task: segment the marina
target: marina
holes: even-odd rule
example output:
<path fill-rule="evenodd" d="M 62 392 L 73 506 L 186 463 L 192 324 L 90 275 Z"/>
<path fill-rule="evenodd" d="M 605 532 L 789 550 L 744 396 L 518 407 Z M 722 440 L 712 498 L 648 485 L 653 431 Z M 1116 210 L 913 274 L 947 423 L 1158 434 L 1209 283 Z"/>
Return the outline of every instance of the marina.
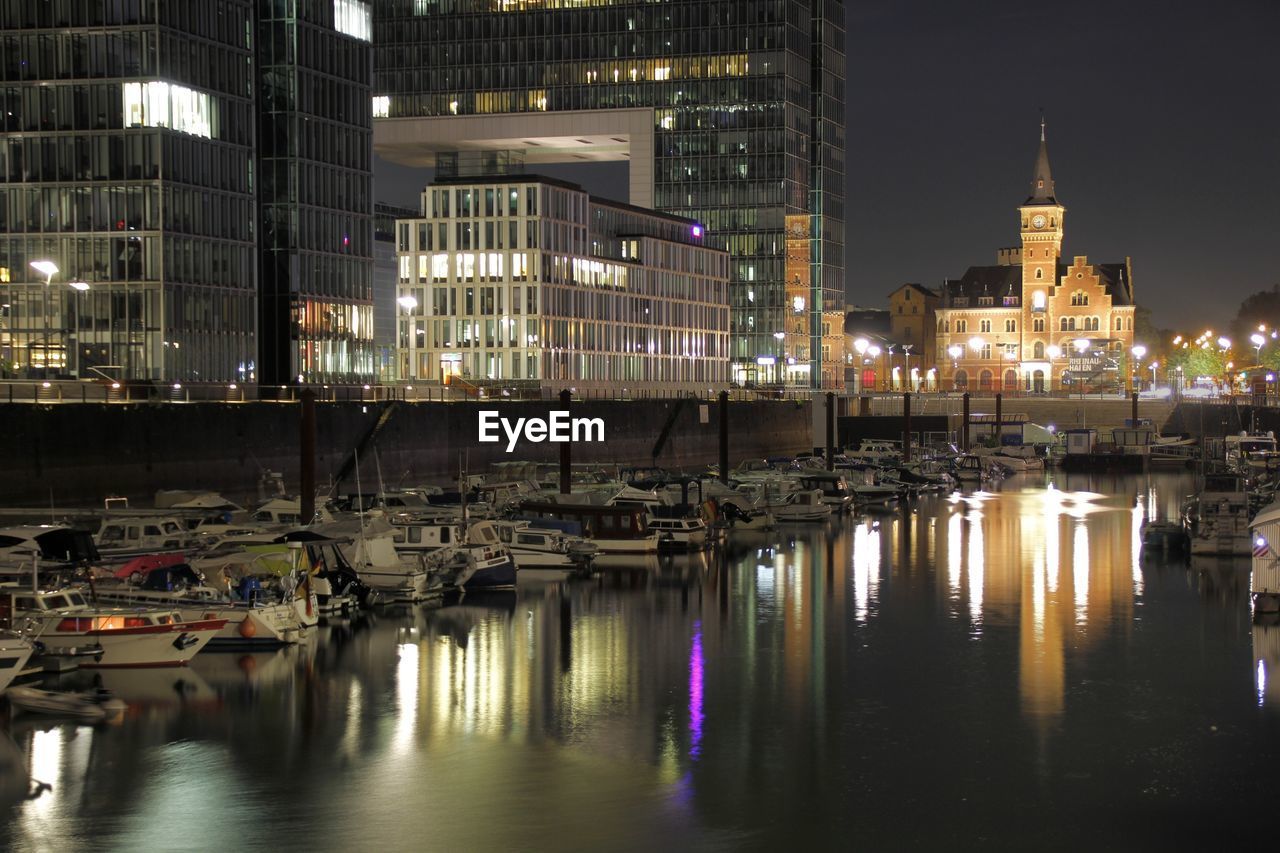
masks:
<path fill-rule="evenodd" d="M 1178 815 L 1195 808 L 1214 839 L 1246 839 L 1256 829 L 1227 815 L 1266 806 L 1280 790 L 1269 763 L 1280 747 L 1280 627 L 1271 613 L 1252 614 L 1250 556 L 1204 557 L 1143 545 L 1146 527 L 1178 515 L 1197 487 L 1197 473 L 1078 474 L 1051 467 L 838 512 L 801 481 L 792 495 L 814 495 L 821 521 L 779 520 L 769 529 L 731 528 L 716 546 L 595 556 L 569 571 L 538 556 L 511 589 L 447 594 L 422 602 L 384 603 L 322 618 L 274 650 L 202 650 L 183 667 L 46 672 L 9 703 L 0 789 L 8 793 L 5 849 L 151 846 L 156 838 L 243 837 L 268 819 L 288 850 L 325 845 L 398 847 L 406 832 L 442 849 L 628 849 L 657 842 L 675 849 L 762 849 L 849 832 L 877 849 L 944 845 L 958 831 L 1004 846 L 1032 831 L 1041 838 L 1070 828 L 1076 843 L 1115 841 L 1115 824 L 1077 825 L 1078 809 L 1119 817 L 1135 809 L 1165 817 L 1146 826 L 1142 840 L 1179 837 Z M 243 808 L 185 795 L 193 774 L 234 788 Z M 344 553 L 331 539 L 285 556 L 318 567 L 324 552 Z M 494 536 L 505 544 L 536 528 L 499 521 Z M 421 540 L 457 537 L 458 522 L 422 529 Z M 267 806 L 283 785 L 307 808 Z M 358 795 L 366 821 L 333 820 Z M 403 809 L 405 778 L 422 788 L 413 809 Z M 132 793 L 107 801 L 93 793 L 107 787 Z M 490 819 L 494 799 L 508 803 L 501 822 Z M 570 506 L 586 522 L 609 517 Z M 919 808 L 946 820 L 916 820 Z M 570 819 L 587 808 L 592 822 Z"/>

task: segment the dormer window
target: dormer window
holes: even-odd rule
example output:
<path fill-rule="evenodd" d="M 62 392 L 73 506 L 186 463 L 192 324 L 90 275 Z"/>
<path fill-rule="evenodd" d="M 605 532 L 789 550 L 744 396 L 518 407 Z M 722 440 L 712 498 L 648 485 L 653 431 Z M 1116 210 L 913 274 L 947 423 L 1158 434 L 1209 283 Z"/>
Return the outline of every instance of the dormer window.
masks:
<path fill-rule="evenodd" d="M 989 306 L 994 304 L 994 298 L 989 296 L 979 297 L 978 304 L 981 306 Z"/>

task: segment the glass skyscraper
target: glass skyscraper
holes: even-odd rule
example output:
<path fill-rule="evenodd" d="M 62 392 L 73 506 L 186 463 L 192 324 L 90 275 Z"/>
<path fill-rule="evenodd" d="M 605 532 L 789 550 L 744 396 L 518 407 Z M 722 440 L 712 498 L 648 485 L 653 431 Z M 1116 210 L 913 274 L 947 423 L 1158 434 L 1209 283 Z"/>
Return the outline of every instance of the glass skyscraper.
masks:
<path fill-rule="evenodd" d="M 607 0 L 375 0 L 375 150 L 400 163 L 435 166 L 445 175 L 519 170 L 533 163 L 623 159 L 630 163 L 631 202 L 695 220 L 706 226 L 709 244 L 729 251 L 732 378 L 742 383 L 816 384 L 821 374 L 821 311 L 843 304 L 843 4 L 837 0 L 742 0 L 720 3 L 686 0 L 658 3 Z"/>
<path fill-rule="evenodd" d="M 332 381 L 368 379 L 372 374 L 371 67 L 371 9 L 360 0 L 47 0 L 0 0 L 0 300 L 0 361 L 7 376 L 71 376 L 183 382 Z"/>
<path fill-rule="evenodd" d="M 366 380 L 374 374 L 373 317 L 373 230 L 371 186 L 371 9 L 360 0 L 259 0 L 258 40 L 261 245 L 260 349 L 262 382 L 276 384 L 302 381 L 339 383 Z"/>

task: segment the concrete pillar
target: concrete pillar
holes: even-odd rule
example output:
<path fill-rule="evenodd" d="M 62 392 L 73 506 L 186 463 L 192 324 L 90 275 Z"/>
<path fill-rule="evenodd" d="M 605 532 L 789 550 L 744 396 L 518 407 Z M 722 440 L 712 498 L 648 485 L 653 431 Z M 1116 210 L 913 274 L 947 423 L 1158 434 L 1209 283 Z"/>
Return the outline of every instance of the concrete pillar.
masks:
<path fill-rule="evenodd" d="M 826 443 L 825 454 L 826 470 L 834 471 L 834 450 L 836 443 L 836 419 L 835 410 L 836 402 L 834 393 L 829 392 L 825 395 L 826 401 Z"/>
<path fill-rule="evenodd" d="M 729 426 L 728 415 L 728 391 L 721 391 L 718 398 L 719 420 L 719 462 L 720 478 L 722 483 L 728 483 L 729 476 L 728 459 Z"/>
<path fill-rule="evenodd" d="M 911 461 L 911 393 L 903 393 L 903 459 L 904 463 Z"/>

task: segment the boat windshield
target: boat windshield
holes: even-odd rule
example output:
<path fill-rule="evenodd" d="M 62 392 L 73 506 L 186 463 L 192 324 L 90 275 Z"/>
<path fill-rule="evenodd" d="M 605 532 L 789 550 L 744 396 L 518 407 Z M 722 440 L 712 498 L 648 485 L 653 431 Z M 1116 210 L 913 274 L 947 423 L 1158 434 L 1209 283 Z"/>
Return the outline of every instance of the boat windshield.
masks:
<path fill-rule="evenodd" d="M 71 606 L 76 607 L 80 607 L 87 606 L 87 602 L 81 593 L 70 593 L 66 596 L 69 601 Z"/>

